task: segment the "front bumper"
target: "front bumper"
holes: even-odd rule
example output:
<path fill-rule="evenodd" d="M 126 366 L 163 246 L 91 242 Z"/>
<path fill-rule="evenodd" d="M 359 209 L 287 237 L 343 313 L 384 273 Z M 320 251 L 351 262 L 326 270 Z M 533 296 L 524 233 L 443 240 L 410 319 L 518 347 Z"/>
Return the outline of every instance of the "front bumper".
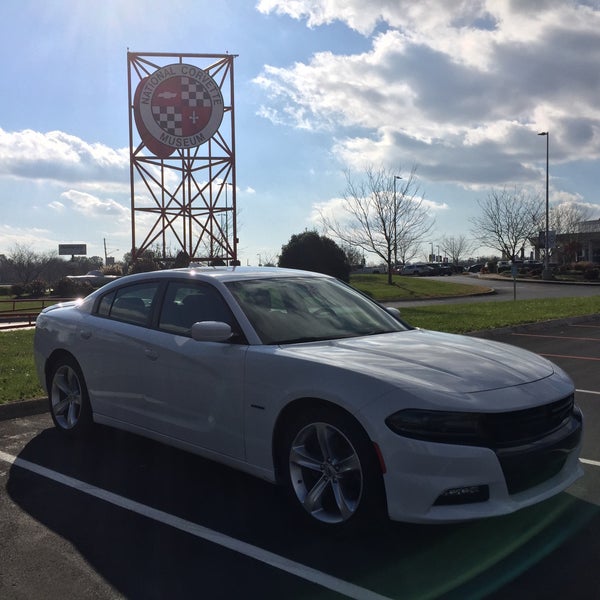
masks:
<path fill-rule="evenodd" d="M 582 420 L 580 411 L 576 408 L 570 418 L 556 431 L 530 444 L 496 450 L 483 447 L 444 444 L 404 438 L 390 431 L 379 444 L 389 451 L 383 455 L 386 467 L 384 476 L 389 516 L 392 520 L 420 523 L 438 523 L 462 521 L 511 513 L 549 498 L 563 491 L 584 473 L 579 462 L 582 433 Z M 463 502 L 454 500 L 450 502 L 440 501 L 448 490 L 477 489 L 486 492 Z"/>

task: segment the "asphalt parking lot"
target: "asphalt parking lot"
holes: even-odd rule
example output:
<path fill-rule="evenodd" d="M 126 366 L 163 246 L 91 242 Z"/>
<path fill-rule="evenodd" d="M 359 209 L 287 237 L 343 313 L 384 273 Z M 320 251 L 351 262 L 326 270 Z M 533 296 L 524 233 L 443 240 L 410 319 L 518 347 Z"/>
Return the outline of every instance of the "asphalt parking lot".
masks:
<path fill-rule="evenodd" d="M 554 598 L 587 599 L 600 597 L 600 444 L 600 321 L 590 319 L 494 333 L 491 337 L 545 355 L 566 370 L 576 382 L 576 400 L 586 416 L 582 460 L 585 476 L 559 497 L 509 516 L 452 526 L 422 526 L 390 523 L 386 529 L 358 539 L 332 539 L 295 521 L 278 489 L 245 475 L 139 437 L 101 428 L 86 443 L 61 439 L 54 430 L 46 413 L 4 419 L 0 425 L 0 598 L 240 598 L 451 598 Z"/>

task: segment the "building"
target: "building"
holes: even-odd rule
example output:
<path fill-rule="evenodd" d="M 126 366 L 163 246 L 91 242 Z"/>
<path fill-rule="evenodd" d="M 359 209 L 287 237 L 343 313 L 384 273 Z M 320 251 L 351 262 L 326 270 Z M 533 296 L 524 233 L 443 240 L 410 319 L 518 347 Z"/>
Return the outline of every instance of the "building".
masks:
<path fill-rule="evenodd" d="M 600 263 L 600 219 L 578 223 L 578 231 L 576 237 L 577 242 L 580 246 L 579 260 L 588 261 L 596 263 Z"/>

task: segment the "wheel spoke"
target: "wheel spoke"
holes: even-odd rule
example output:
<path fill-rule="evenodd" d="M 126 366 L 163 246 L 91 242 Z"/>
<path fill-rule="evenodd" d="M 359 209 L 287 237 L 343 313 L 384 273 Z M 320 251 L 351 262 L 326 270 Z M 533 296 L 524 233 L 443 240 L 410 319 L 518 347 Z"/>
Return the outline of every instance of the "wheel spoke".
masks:
<path fill-rule="evenodd" d="M 336 504 L 340 512 L 342 518 L 345 520 L 351 516 L 356 511 L 356 503 L 350 499 L 346 498 L 343 488 L 338 479 L 337 480 L 332 481 L 332 488 Z"/>
<path fill-rule="evenodd" d="M 71 389 L 67 378 L 68 374 L 63 373 L 55 378 L 54 382 L 59 391 L 66 395 L 70 393 Z"/>
<path fill-rule="evenodd" d="M 322 461 L 310 456 L 304 445 L 299 445 L 292 447 L 290 454 L 290 463 L 302 468 L 306 468 L 315 471 L 320 471 L 321 467 Z"/>
<path fill-rule="evenodd" d="M 304 500 L 303 504 L 306 510 L 311 514 L 322 508 L 322 504 L 323 496 L 330 482 L 326 476 L 322 476 L 309 492 Z"/>
<path fill-rule="evenodd" d="M 319 423 L 314 425 L 317 438 L 318 442 L 321 450 L 324 461 L 330 460 L 332 456 L 330 444 L 330 429 L 327 424 Z"/>
<path fill-rule="evenodd" d="M 62 400 L 53 405 L 54 414 L 57 416 L 62 416 L 69 408 L 70 403 L 68 399 L 69 398 L 66 398 Z"/>
<path fill-rule="evenodd" d="M 79 413 L 79 404 L 74 398 L 69 402 L 69 406 L 67 416 L 67 422 L 70 427 L 74 426 L 76 424 Z"/>
<path fill-rule="evenodd" d="M 341 475 L 343 475 L 360 470 L 360 463 L 359 459 L 357 455 L 353 453 L 349 456 L 343 459 L 336 463 L 336 471 Z"/>

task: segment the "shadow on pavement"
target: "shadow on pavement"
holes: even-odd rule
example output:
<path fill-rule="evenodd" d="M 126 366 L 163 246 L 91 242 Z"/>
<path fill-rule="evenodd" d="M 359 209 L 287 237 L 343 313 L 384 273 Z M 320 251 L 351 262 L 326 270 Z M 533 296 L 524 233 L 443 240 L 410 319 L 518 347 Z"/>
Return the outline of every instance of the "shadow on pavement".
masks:
<path fill-rule="evenodd" d="M 390 523 L 385 529 L 354 539 L 334 539 L 296 520 L 278 488 L 230 469 L 134 435 L 99 427 L 87 442 L 65 439 L 54 429 L 45 430 L 24 447 L 19 457 L 257 546 L 390 598 L 463 598 L 498 597 L 525 598 L 594 597 L 600 587 L 597 541 L 600 530 L 599 508 L 565 493 L 553 499 L 510 516 L 458 525 L 424 526 Z M 287 574 L 230 551 L 14 466 L 10 469 L 7 490 L 16 504 L 44 526 L 69 541 L 96 572 L 118 592 L 128 598 L 235 598 L 239 597 L 282 598 L 326 598 L 339 596 L 296 578 L 291 590 Z"/>

